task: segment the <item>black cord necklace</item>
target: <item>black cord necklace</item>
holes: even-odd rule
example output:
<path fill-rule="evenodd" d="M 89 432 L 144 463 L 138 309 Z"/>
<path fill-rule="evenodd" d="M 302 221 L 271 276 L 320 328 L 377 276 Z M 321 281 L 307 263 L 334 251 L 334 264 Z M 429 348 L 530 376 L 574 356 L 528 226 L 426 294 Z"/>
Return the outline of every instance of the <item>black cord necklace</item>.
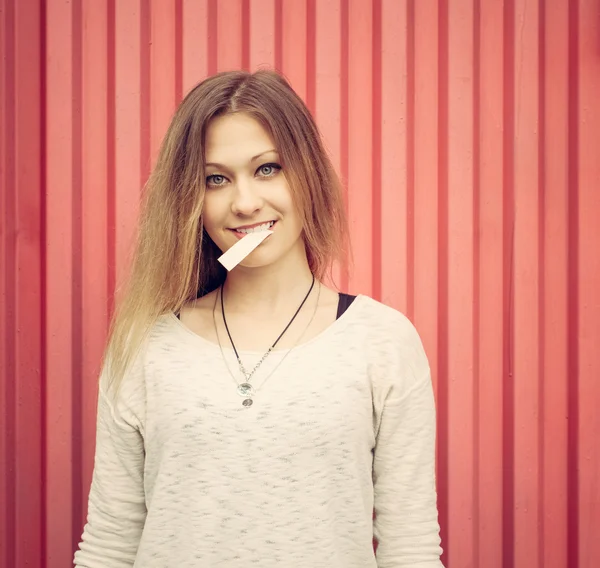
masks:
<path fill-rule="evenodd" d="M 238 385 L 238 395 L 246 397 L 251 397 L 255 392 L 253 387 L 250 383 L 251 378 L 257 370 L 270 354 L 294 321 L 310 295 L 315 283 L 315 276 L 313 275 L 311 285 L 307 293 L 302 302 L 289 322 L 284 329 L 255 366 L 250 373 L 246 370 L 240 357 L 227 324 L 224 307 L 223 292 L 223 285 L 222 283 L 220 292 L 221 300 L 221 308 L 224 325 L 231 344 L 238 362 L 239 368 L 245 379 L 243 384 Z"/>

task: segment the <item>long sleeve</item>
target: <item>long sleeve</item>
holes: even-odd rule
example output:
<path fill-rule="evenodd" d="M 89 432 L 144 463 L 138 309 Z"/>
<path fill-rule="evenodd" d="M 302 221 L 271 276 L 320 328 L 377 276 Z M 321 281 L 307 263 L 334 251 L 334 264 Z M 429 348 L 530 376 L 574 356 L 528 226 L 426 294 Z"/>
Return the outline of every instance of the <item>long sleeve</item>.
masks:
<path fill-rule="evenodd" d="M 123 568 L 133 566 L 146 516 L 143 479 L 144 461 L 144 442 L 138 421 L 134 414 L 117 412 L 106 393 L 100 388 L 97 426 L 95 464 L 89 499 L 87 522 L 79 549 L 75 555 L 75 566 L 90 568 Z"/>
<path fill-rule="evenodd" d="M 430 375 L 428 371 L 398 398 L 387 398 L 381 412 L 374 456 L 373 474 L 375 501 L 374 535 L 378 542 L 377 557 L 378 568 L 443 568 L 440 558 L 441 553 L 435 483 L 435 409 Z"/>
<path fill-rule="evenodd" d="M 414 325 L 399 312 L 361 295 L 335 324 L 291 353 L 274 351 L 256 385 L 260 389 L 252 407 L 243 407 L 226 368 L 238 364 L 233 350 L 225 350 L 188 330 L 172 313 L 158 319 L 116 397 L 103 381 L 98 411 L 97 447 L 88 523 L 75 561 L 80 568 L 197 568 L 203 566 L 286 568 L 441 568 L 434 477 L 434 404 L 427 357 Z M 248 352 L 248 366 L 255 364 L 261 355 Z M 373 535 L 380 541 L 376 555 L 372 548 Z M 273 368 L 278 372 L 265 383 Z"/>

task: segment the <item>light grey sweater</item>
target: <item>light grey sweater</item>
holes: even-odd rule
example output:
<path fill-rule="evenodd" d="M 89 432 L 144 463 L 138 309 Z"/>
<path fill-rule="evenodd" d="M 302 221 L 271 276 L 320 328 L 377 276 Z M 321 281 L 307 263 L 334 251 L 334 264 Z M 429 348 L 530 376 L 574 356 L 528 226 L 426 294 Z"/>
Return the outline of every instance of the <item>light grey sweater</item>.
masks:
<path fill-rule="evenodd" d="M 442 568 L 434 472 L 435 410 L 429 367 L 420 339 L 408 318 L 366 296 L 359 296 L 347 311 L 325 331 L 288 353 L 275 350 L 256 373 L 253 383 L 259 388 L 252 407 L 244 407 L 218 346 L 189 331 L 173 314 L 162 316 L 154 327 L 142 354 L 122 385 L 118 399 L 109 395 L 103 377 L 100 382 L 95 468 L 89 500 L 88 520 L 74 565 L 89 568 L 190 568 L 274 568 Z M 243 352 L 241 358 L 250 369 L 262 354 Z M 228 365 L 235 375 L 237 366 L 232 350 L 224 349 Z M 378 541 L 377 555 L 373 552 L 373 537 Z"/>

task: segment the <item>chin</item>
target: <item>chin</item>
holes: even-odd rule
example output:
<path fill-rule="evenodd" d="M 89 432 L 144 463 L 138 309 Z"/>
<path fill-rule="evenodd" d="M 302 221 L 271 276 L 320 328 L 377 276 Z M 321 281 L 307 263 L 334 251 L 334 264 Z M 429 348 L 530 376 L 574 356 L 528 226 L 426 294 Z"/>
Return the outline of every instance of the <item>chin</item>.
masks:
<path fill-rule="evenodd" d="M 248 269 L 254 269 L 263 268 L 274 264 L 280 259 L 276 258 L 257 258 L 255 259 L 247 258 L 237 266 Z"/>

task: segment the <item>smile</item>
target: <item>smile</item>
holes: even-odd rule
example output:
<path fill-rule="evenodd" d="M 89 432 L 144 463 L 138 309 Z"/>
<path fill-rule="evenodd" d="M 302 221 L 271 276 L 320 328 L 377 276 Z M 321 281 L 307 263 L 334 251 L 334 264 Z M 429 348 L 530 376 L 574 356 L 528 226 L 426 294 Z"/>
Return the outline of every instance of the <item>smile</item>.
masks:
<path fill-rule="evenodd" d="M 271 229 L 275 225 L 276 221 L 271 221 L 261 224 L 243 227 L 232 229 L 231 230 L 241 235 L 264 231 Z"/>

